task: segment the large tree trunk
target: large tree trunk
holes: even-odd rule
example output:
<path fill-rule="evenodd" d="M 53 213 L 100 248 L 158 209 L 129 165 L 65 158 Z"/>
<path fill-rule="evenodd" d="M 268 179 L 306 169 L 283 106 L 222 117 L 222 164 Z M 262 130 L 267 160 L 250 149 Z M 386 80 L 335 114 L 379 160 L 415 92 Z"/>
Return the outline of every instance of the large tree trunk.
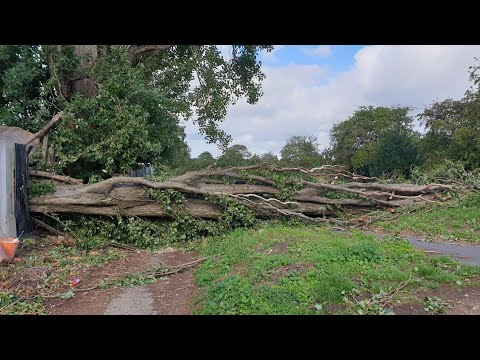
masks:
<path fill-rule="evenodd" d="M 55 64 L 51 55 L 48 58 L 49 67 L 52 78 L 56 80 L 54 84 L 58 94 L 66 100 L 70 100 L 74 93 L 80 93 L 88 98 L 94 97 L 96 93 L 96 86 L 94 80 L 86 75 L 82 75 L 77 77 L 73 77 L 72 74 L 62 72 Z M 80 74 L 84 73 L 84 70 L 93 64 L 98 57 L 98 45 L 72 45 L 74 54 L 78 57 L 79 64 L 76 72 Z M 60 51 L 63 45 L 57 45 L 57 50 Z"/>
<path fill-rule="evenodd" d="M 98 56 L 98 45 L 74 45 L 74 54 L 78 57 L 80 61 L 79 65 L 80 69 L 88 68 L 90 66 L 94 63 Z M 88 98 L 93 98 L 96 94 L 96 85 L 93 79 L 85 76 L 72 80 L 71 85 L 72 93 L 79 93 Z"/>
<path fill-rule="evenodd" d="M 288 201 L 281 197 L 282 193 L 271 178 L 254 174 L 249 174 L 245 171 L 261 169 L 273 172 L 288 172 L 309 173 L 305 169 L 287 168 L 275 168 L 268 165 L 258 165 L 245 167 L 192 172 L 161 182 L 152 182 L 143 178 L 127 177 L 115 177 L 94 184 L 82 185 L 58 185 L 54 194 L 29 199 L 30 210 L 35 213 L 72 213 L 109 216 L 120 215 L 128 216 L 163 217 L 173 216 L 171 212 L 166 211 L 162 205 L 148 196 L 145 190 L 149 188 L 159 190 L 174 189 L 186 196 L 186 211 L 197 218 L 216 219 L 224 210 L 209 199 L 221 195 L 234 198 L 254 211 L 258 217 L 277 216 L 296 216 L 313 221 L 323 221 L 327 215 L 333 215 L 340 209 L 364 209 L 385 208 L 389 209 L 419 202 L 432 201 L 443 191 L 452 188 L 447 185 L 435 184 L 424 186 L 404 184 L 358 183 L 333 184 L 306 180 L 299 177 L 295 181 L 302 183 L 303 188 L 291 194 Z M 75 179 L 65 177 L 60 179 L 56 174 L 50 178 L 76 184 Z M 255 182 L 238 184 L 219 183 L 220 178 L 225 182 L 240 179 L 244 182 Z M 317 171 L 309 171 L 311 176 L 325 179 L 325 174 Z M 32 176 L 49 177 L 44 173 L 30 172 Z M 346 195 L 339 198 L 328 196 L 333 192 Z M 174 203 L 173 208 L 179 209 Z"/>
<path fill-rule="evenodd" d="M 41 213 L 72 213 L 113 216 L 119 214 L 128 216 L 132 215 L 150 217 L 166 217 L 171 216 L 160 203 L 147 197 L 141 178 L 122 178 L 111 178 L 115 183 L 110 183 L 106 192 L 99 188 L 95 189 L 92 185 L 80 185 L 76 186 L 68 185 L 57 186 L 55 194 L 34 198 L 29 201 L 31 211 Z M 267 194 L 277 192 L 276 189 L 258 186 L 242 185 L 221 185 L 199 184 L 191 188 L 185 184 L 172 182 L 165 182 L 161 183 L 151 183 L 153 188 L 162 189 L 174 189 L 189 194 L 215 194 L 220 195 Z M 222 208 L 208 201 L 199 199 L 188 199 L 186 205 L 186 211 L 196 217 L 213 219 L 222 214 Z M 334 213 L 321 204 L 312 201 L 301 201 L 296 211 L 313 216 L 321 216 Z M 273 215 L 271 209 L 259 207 L 257 212 L 259 216 Z"/>

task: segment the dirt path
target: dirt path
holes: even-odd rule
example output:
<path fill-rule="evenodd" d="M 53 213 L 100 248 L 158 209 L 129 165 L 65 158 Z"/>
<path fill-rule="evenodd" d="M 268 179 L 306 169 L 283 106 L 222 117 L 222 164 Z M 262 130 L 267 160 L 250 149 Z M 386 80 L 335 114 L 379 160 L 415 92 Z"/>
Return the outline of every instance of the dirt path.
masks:
<path fill-rule="evenodd" d="M 412 302 L 400 305 L 392 310 L 398 315 L 425 315 L 430 314 L 424 310 L 423 301 L 426 297 L 438 297 L 449 305 L 445 307 L 445 315 L 480 315 L 480 287 L 476 287 L 454 288 L 445 286 L 441 288 L 425 290 L 417 293 L 417 301 Z"/>
<path fill-rule="evenodd" d="M 106 290 L 96 289 L 84 292 L 78 292 L 74 298 L 65 300 L 57 299 L 49 301 L 46 305 L 48 313 L 56 315 L 156 315 L 191 314 L 191 304 L 196 287 L 194 280 L 194 267 L 182 272 L 168 276 L 149 285 L 133 287 L 118 287 Z M 168 266 L 180 265 L 198 258 L 198 254 L 191 252 L 185 253 L 168 248 L 166 252 L 152 254 L 145 252 L 131 253 L 126 260 L 113 262 L 102 268 L 85 275 L 82 280 L 83 288 L 87 288 L 98 283 L 102 279 L 111 277 L 116 278 L 125 275 L 148 270 L 161 264 Z"/>

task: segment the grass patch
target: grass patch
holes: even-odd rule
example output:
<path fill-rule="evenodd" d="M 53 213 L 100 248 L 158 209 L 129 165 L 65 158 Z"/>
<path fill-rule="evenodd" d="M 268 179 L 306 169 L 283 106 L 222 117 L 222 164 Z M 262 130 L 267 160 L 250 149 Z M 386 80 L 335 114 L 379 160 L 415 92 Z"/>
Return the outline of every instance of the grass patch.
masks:
<path fill-rule="evenodd" d="M 435 207 L 429 211 L 421 211 L 409 214 L 402 215 L 393 221 L 387 222 L 383 222 L 378 224 L 383 230 L 389 233 L 399 234 L 403 231 L 407 230 L 419 235 L 426 236 L 430 238 L 439 238 L 445 240 L 461 240 L 473 242 L 480 242 L 480 196 L 467 199 L 460 204 L 453 207 Z"/>
<path fill-rule="evenodd" d="M 42 299 L 38 298 L 31 299 L 28 301 L 23 300 L 17 296 L 8 292 L 0 292 L 0 315 L 38 315 L 45 314 L 44 308 L 42 304 Z"/>
<path fill-rule="evenodd" d="M 48 180 L 50 181 L 43 181 L 39 182 L 31 181 L 29 185 L 27 190 L 29 199 L 30 198 L 37 197 L 49 194 L 55 192 L 55 186 L 52 181 Z"/>
<path fill-rule="evenodd" d="M 387 308 L 408 297 L 413 290 L 423 287 L 435 287 L 445 284 L 457 286 L 467 277 L 480 278 L 480 269 L 459 264 L 445 257 L 439 258 L 428 257 L 415 249 L 406 241 L 395 239 L 379 241 L 372 236 L 357 232 L 351 236 L 334 232 L 317 226 L 291 227 L 275 225 L 247 230 L 236 230 L 222 237 L 204 239 L 201 248 L 203 255 L 212 257 L 200 266 L 196 273 L 196 280 L 201 287 L 202 296 L 197 298 L 195 309 L 196 314 L 279 314 L 386 313 Z M 401 292 L 396 290 L 401 286 Z"/>

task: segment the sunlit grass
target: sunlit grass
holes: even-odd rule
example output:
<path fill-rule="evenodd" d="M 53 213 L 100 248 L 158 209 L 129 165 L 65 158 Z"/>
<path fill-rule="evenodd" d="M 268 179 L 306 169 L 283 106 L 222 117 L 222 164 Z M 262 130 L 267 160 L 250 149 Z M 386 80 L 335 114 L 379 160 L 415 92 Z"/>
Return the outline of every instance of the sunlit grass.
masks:
<path fill-rule="evenodd" d="M 418 251 L 406 241 L 394 239 L 380 241 L 371 236 L 356 231 L 351 236 L 335 232 L 319 227 L 290 227 L 275 225 L 253 230 L 238 230 L 219 238 L 205 238 L 201 252 L 212 257 L 200 266 L 196 273 L 196 280 L 202 288 L 203 297 L 197 298 L 196 312 L 202 314 L 310 314 L 351 313 L 356 311 L 358 305 L 346 296 L 355 288 L 361 298 L 387 291 L 408 282 L 404 289 L 410 292 L 421 287 L 437 287 L 443 284 L 455 286 L 467 276 L 471 278 L 480 275 L 480 269 L 461 265 L 447 258 L 431 258 Z M 402 293 L 396 299 L 400 301 L 406 294 Z"/>

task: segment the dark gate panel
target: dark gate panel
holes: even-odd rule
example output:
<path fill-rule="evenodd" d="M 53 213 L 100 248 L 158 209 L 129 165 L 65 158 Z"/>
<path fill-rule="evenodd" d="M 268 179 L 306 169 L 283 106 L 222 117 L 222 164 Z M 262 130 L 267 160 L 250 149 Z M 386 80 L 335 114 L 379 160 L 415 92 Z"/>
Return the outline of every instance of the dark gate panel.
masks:
<path fill-rule="evenodd" d="M 27 193 L 28 179 L 28 169 L 27 150 L 25 145 L 21 144 L 15 144 L 15 200 L 14 209 L 16 222 L 17 236 L 19 236 L 22 232 L 25 234 L 32 231 L 32 227 L 29 210 Z"/>

